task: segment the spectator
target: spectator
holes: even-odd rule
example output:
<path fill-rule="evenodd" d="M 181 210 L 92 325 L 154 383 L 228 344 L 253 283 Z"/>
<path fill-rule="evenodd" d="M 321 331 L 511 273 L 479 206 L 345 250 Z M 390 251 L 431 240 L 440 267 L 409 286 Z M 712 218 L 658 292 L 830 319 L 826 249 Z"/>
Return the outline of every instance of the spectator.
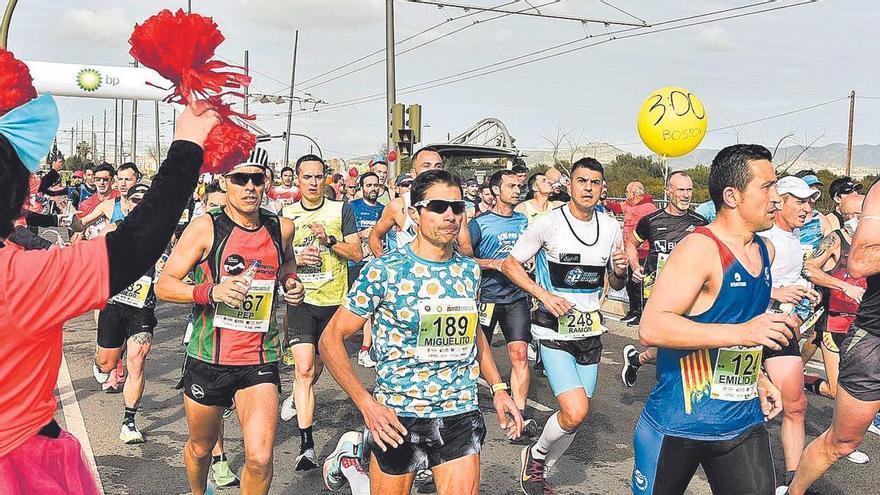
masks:
<path fill-rule="evenodd" d="M 654 205 L 652 196 L 646 193 L 644 185 L 636 180 L 628 184 L 626 188 L 626 200 L 618 202 L 607 201 L 607 209 L 618 214 L 623 214 L 624 220 L 623 232 L 625 242 L 633 242 L 633 231 L 641 218 L 657 209 Z M 642 307 L 642 297 L 641 282 L 633 279 L 632 272 L 634 268 L 630 262 L 630 275 L 626 286 L 626 290 L 629 301 L 629 310 L 623 319 L 640 318 Z M 638 264 L 642 265 L 648 254 L 649 250 L 646 243 L 642 243 L 637 250 Z"/>

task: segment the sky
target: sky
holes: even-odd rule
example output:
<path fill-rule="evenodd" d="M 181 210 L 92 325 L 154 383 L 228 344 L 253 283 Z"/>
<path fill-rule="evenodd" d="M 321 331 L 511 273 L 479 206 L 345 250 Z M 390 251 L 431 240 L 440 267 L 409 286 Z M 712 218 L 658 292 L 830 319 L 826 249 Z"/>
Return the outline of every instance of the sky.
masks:
<path fill-rule="evenodd" d="M 609 0 L 632 17 L 598 0 L 528 0 L 543 13 L 634 22 L 637 17 L 656 27 L 617 33 L 613 41 L 480 77 L 406 94 L 402 88 L 463 72 L 567 42 L 573 48 L 608 39 L 608 33 L 626 27 L 512 15 L 490 20 L 498 14 L 484 13 L 462 18 L 472 12 L 395 0 L 396 35 L 398 42 L 439 24 L 436 28 L 396 46 L 398 102 L 422 104 L 424 143 L 444 142 L 487 116 L 503 120 L 519 148 L 548 148 L 548 139 L 561 130 L 580 143 L 603 141 L 636 153 L 646 153 L 635 127 L 639 106 L 652 90 L 665 86 L 682 86 L 700 97 L 708 112 L 710 129 L 735 125 L 732 129 L 709 132 L 700 147 L 717 148 L 740 141 L 772 145 L 790 133 L 789 144 L 846 142 L 849 105 L 847 99 L 755 124 L 736 125 L 846 97 L 852 89 L 857 92 L 854 143 L 880 144 L 880 99 L 859 99 L 863 96 L 880 97 L 876 28 L 880 21 L 880 3 L 869 0 L 826 0 L 777 11 L 662 32 L 663 21 L 760 2 L 756 0 L 699 1 L 661 0 Z M 293 131 L 310 135 L 323 147 L 324 156 L 349 158 L 374 153 L 385 138 L 386 115 L 384 99 L 344 107 L 339 104 L 385 91 L 384 51 L 322 78 L 314 77 L 384 48 L 385 0 L 193 0 L 193 11 L 214 18 L 227 40 L 217 49 L 221 60 L 242 63 L 244 50 L 249 49 L 253 93 L 288 93 L 294 30 L 299 29 L 296 95 L 307 93 L 327 102 L 315 112 L 294 110 Z M 130 62 L 128 39 L 135 24 L 165 8 L 186 8 L 185 1 L 89 0 L 19 2 L 11 27 L 9 47 L 20 59 L 119 66 Z M 95 115 L 98 128 L 104 111 L 113 111 L 113 101 L 82 98 L 59 98 L 62 130 Z M 251 103 L 259 125 L 276 135 L 286 126 L 286 105 Z M 154 119 L 152 103 L 139 108 L 139 148 L 152 145 Z M 454 3 L 522 10 L 530 7 L 526 0 L 448 0 Z M 292 139 L 291 157 L 309 152 L 307 141 Z M 800 0 L 781 0 L 733 13 L 796 4 Z M 283 143 L 279 139 L 266 145 L 275 160 L 283 155 Z M 163 104 L 159 122 L 168 123 L 172 110 Z M 171 141 L 171 124 L 162 124 L 163 142 Z M 66 135 L 59 135 L 59 146 L 69 146 Z M 344 73 L 375 62 L 373 66 L 351 74 Z M 625 35 L 655 31 L 632 38 Z"/>

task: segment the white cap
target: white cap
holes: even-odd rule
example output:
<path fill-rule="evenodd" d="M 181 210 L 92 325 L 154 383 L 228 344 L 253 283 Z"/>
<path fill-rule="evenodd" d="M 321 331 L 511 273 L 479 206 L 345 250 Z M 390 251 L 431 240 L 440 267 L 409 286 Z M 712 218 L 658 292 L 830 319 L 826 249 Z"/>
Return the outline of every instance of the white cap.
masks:
<path fill-rule="evenodd" d="M 804 199 L 811 198 L 817 201 L 821 195 L 821 191 L 812 189 L 802 178 L 791 176 L 787 176 L 778 180 L 776 184 L 777 191 L 779 195 L 790 194 L 800 199 Z"/>

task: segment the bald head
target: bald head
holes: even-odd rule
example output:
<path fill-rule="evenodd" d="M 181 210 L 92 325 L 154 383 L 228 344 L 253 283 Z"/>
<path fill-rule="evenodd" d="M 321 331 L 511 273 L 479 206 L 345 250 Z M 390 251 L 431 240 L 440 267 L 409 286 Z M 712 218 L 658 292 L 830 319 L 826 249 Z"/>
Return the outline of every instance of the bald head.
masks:
<path fill-rule="evenodd" d="M 861 194 L 853 194 L 842 197 L 840 208 L 841 213 L 846 220 L 848 220 L 854 217 L 861 217 L 862 209 L 865 198 L 865 196 Z"/>
<path fill-rule="evenodd" d="M 553 183 L 558 182 L 562 175 L 560 171 L 554 167 L 550 167 L 545 173 L 545 175 L 550 182 Z"/>

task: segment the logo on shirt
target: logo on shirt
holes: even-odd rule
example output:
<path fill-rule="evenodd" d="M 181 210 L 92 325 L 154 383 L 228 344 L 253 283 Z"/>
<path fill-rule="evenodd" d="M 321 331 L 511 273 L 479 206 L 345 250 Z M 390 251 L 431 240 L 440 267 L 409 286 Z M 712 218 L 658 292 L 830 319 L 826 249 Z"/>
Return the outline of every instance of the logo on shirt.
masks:
<path fill-rule="evenodd" d="M 695 230 L 696 226 L 694 225 L 690 225 L 685 229 L 687 233 L 688 232 L 693 232 Z"/>
<path fill-rule="evenodd" d="M 595 284 L 599 282 L 599 273 L 585 271 L 579 267 L 573 269 L 568 271 L 564 280 L 568 286 L 574 286 L 579 283 Z"/>
<path fill-rule="evenodd" d="M 225 260 L 223 266 L 225 272 L 231 275 L 237 275 L 243 272 L 245 268 L 244 258 L 242 256 L 235 254 L 230 254 Z"/>
<path fill-rule="evenodd" d="M 734 276 L 734 281 L 730 283 L 730 287 L 736 288 L 741 287 L 745 287 L 747 286 L 747 282 L 742 281 L 742 277 L 740 273 L 735 271 Z"/>
<path fill-rule="evenodd" d="M 580 258 L 581 260 L 580 254 L 576 253 L 560 253 L 559 258 L 561 263 L 580 263 Z"/>

